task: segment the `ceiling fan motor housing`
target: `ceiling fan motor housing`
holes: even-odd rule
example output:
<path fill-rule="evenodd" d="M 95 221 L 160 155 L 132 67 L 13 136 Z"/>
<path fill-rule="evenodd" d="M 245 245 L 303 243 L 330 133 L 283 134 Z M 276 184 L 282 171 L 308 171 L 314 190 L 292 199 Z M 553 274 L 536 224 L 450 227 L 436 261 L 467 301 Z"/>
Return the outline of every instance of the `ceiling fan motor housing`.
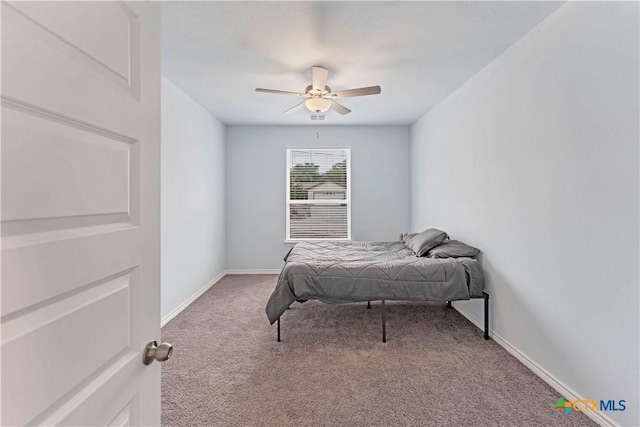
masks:
<path fill-rule="evenodd" d="M 325 87 L 324 91 L 320 92 L 321 91 L 315 91 L 314 93 L 313 87 L 312 85 L 308 85 L 305 89 L 305 94 L 311 95 L 313 96 L 317 95 L 321 95 L 323 96 L 331 93 L 331 89 L 329 86 L 325 86 Z"/>

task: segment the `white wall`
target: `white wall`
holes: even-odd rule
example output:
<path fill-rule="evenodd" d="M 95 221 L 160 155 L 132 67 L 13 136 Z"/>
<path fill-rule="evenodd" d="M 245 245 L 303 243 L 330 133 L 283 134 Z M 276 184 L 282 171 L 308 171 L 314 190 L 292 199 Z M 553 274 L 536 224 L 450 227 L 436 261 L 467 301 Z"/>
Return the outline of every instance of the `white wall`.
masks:
<path fill-rule="evenodd" d="M 161 173 L 161 311 L 163 319 L 224 270 L 226 263 L 225 246 L 226 242 L 225 201 L 225 126 L 207 111 L 169 81 L 162 78 Z"/>
<path fill-rule="evenodd" d="M 441 227 L 455 237 L 483 250 L 483 262 L 492 299 L 492 330 L 581 396 L 590 399 L 626 399 L 627 411 L 605 414 L 623 425 L 639 425 L 639 374 L 639 129 L 638 3 L 567 3 L 411 127 L 412 228 L 416 230 L 431 226 Z M 481 302 L 464 302 L 459 307 L 481 320 Z"/>
<path fill-rule="evenodd" d="M 351 148 L 352 220 L 352 239 L 373 241 L 380 240 L 396 240 L 399 233 L 407 230 L 409 222 L 409 172 L 408 168 L 409 128 L 405 126 L 342 126 L 298 127 L 276 126 L 229 126 L 227 130 L 227 229 L 229 238 L 227 243 L 228 269 L 280 269 L 283 264 L 282 259 L 290 247 L 285 245 L 285 206 L 286 148 L 318 147 Z M 317 139 L 316 130 L 321 137 Z"/>

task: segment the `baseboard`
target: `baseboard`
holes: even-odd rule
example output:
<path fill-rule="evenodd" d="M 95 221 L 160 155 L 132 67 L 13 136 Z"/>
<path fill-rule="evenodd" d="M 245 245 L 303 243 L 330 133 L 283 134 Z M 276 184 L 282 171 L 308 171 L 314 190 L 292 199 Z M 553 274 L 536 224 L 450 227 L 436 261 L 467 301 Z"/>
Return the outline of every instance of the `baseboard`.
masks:
<path fill-rule="evenodd" d="M 494 331 L 490 328 L 490 336 L 494 341 L 531 370 L 536 375 L 557 391 L 564 398 L 571 401 L 585 399 L 565 384 L 518 349 L 507 340 Z M 601 426 L 607 426 L 617 427 L 619 425 L 602 411 L 583 411 L 582 413 Z M 460 307 L 458 304 L 454 303 L 453 306 L 458 312 L 483 331 L 484 328 L 483 322 L 475 318 L 468 312 Z M 550 406 L 554 403 L 550 401 Z"/>
<path fill-rule="evenodd" d="M 230 269 L 225 271 L 226 274 L 231 275 L 238 275 L 245 274 L 249 275 L 252 274 L 258 275 L 256 274 L 280 274 L 281 269 Z"/>
<path fill-rule="evenodd" d="M 223 271 L 215 277 L 209 282 L 204 286 L 167 315 L 161 319 L 161 327 L 165 326 L 166 324 L 180 313 L 210 288 L 223 278 L 226 274 L 226 271 Z"/>

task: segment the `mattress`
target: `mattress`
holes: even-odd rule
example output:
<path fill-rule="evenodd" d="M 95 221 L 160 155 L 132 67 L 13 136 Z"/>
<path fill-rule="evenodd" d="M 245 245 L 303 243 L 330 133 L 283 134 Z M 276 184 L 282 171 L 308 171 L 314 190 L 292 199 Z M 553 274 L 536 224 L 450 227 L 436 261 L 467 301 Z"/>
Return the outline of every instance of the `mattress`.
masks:
<path fill-rule="evenodd" d="M 472 258 L 450 258 L 438 259 L 419 257 L 402 242 L 323 241 L 319 242 L 301 242 L 295 245 L 285 258 L 285 264 L 266 307 L 266 314 L 272 325 L 294 301 L 319 300 L 326 303 L 340 303 L 379 300 L 441 301 L 467 300 L 473 297 L 481 297 L 484 289 L 484 275 L 479 262 Z"/>

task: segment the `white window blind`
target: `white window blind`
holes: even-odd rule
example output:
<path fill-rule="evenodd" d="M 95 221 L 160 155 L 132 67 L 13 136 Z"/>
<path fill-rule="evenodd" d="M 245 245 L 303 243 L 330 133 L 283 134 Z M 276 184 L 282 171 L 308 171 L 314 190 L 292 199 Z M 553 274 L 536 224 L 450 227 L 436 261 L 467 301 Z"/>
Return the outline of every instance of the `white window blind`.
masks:
<path fill-rule="evenodd" d="M 287 175 L 286 192 L 287 196 L 286 217 L 286 240 L 347 240 L 351 238 L 350 202 L 351 198 L 350 179 L 350 149 L 287 149 Z"/>

